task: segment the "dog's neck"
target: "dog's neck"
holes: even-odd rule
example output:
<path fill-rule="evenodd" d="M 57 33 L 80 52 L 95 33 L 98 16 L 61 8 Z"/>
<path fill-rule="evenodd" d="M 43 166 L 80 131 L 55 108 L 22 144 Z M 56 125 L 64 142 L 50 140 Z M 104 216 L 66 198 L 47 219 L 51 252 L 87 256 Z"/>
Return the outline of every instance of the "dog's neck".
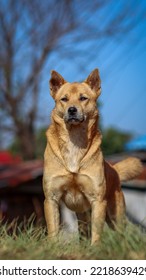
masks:
<path fill-rule="evenodd" d="M 70 124 L 66 124 L 63 119 L 62 119 L 54 114 L 52 114 L 52 117 L 53 127 L 55 127 L 57 140 L 58 142 L 58 147 L 65 166 L 68 171 L 73 172 L 75 173 L 79 171 L 79 170 L 82 165 L 82 161 L 84 161 L 86 157 L 86 154 L 91 153 L 91 157 L 93 155 L 92 154 L 90 150 L 91 144 L 92 146 L 92 151 L 93 153 L 99 149 L 101 142 L 101 137 L 100 133 L 97 129 L 98 118 L 98 114 L 89 120 L 77 125 Z M 94 144 L 94 149 L 93 147 Z"/>

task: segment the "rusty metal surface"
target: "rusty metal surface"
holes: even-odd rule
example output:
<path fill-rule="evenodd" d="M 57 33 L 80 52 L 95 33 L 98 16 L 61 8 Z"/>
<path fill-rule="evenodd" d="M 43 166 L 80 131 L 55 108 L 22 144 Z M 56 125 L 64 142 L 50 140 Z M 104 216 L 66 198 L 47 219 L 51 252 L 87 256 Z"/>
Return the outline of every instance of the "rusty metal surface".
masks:
<path fill-rule="evenodd" d="M 13 162 L 0 164 L 0 188 L 8 187 L 13 187 L 17 186 L 22 183 L 32 180 L 40 176 L 42 176 L 43 172 L 43 161 L 39 160 L 32 160 L 34 161 L 18 162 Z"/>

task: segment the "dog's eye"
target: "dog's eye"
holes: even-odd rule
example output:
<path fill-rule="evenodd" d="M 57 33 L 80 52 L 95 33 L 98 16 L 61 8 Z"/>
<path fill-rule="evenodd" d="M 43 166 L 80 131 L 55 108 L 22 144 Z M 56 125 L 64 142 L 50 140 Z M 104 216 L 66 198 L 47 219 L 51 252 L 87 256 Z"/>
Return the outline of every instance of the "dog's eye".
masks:
<path fill-rule="evenodd" d="M 61 97 L 61 101 L 66 102 L 68 101 L 67 97 L 63 97 L 62 99 Z"/>
<path fill-rule="evenodd" d="M 87 97 L 83 96 L 81 96 L 79 100 L 82 101 L 84 101 L 88 99 Z"/>

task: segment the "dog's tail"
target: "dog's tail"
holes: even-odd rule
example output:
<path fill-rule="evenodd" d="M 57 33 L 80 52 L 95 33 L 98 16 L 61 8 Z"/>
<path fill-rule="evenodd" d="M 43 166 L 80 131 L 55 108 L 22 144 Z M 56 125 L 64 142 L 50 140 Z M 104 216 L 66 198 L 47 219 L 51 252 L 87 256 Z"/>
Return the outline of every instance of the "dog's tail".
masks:
<path fill-rule="evenodd" d="M 116 163 L 113 167 L 117 172 L 119 176 L 121 182 L 122 181 L 127 181 L 135 178 L 139 175 L 140 175 L 143 169 L 143 167 L 141 161 L 139 159 L 132 157 L 130 157 L 126 159 L 121 161 L 121 162 Z"/>

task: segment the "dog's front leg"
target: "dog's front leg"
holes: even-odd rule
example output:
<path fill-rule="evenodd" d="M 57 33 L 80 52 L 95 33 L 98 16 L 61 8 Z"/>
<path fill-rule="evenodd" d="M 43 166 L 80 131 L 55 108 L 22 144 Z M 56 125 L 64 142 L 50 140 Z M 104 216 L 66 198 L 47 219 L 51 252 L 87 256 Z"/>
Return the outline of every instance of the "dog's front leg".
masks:
<path fill-rule="evenodd" d="M 59 224 L 60 220 L 59 211 L 59 206 L 57 202 L 58 201 L 56 201 L 52 199 L 45 199 L 44 204 L 45 219 L 46 219 L 48 233 L 48 237 L 52 237 L 56 236 L 59 230 Z"/>
<path fill-rule="evenodd" d="M 92 200 L 91 209 L 92 213 L 91 214 L 91 244 L 94 244 L 96 242 L 98 243 L 99 240 L 102 232 L 105 220 L 106 214 L 106 207 L 107 203 L 104 199 L 103 201 L 94 200 L 93 202 Z"/>

